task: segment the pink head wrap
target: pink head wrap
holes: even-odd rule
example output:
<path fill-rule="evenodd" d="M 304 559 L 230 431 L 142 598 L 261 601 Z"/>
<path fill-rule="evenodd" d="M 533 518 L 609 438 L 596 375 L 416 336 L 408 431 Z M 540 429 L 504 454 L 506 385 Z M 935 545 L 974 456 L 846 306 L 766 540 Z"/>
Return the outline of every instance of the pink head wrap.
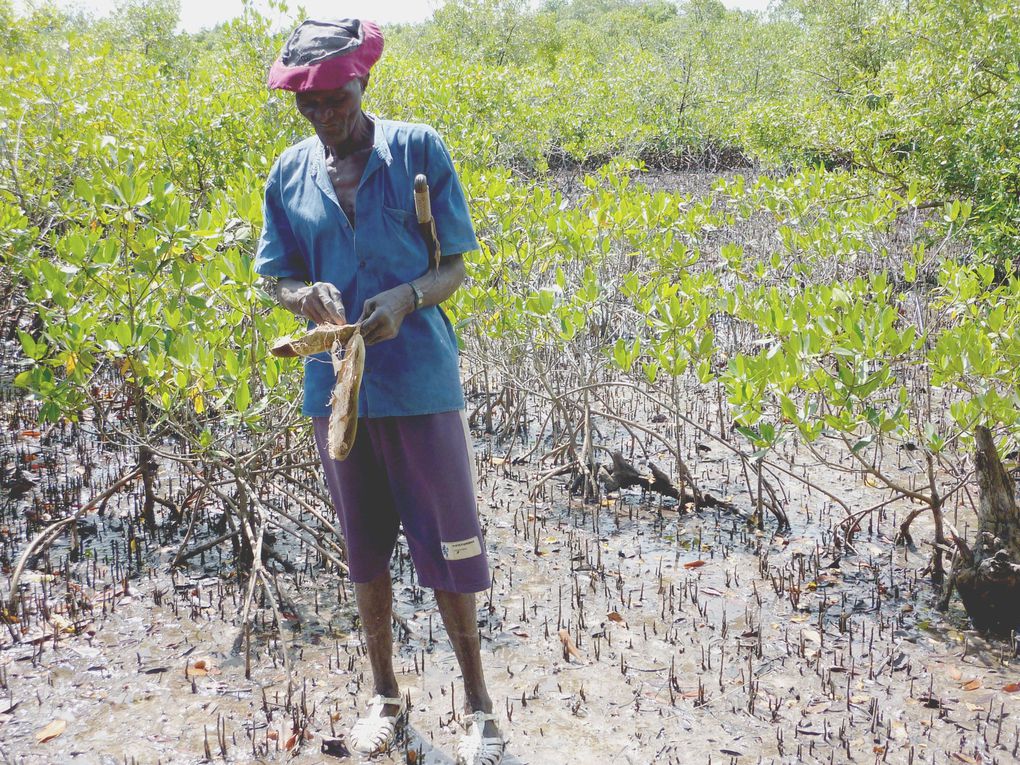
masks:
<path fill-rule="evenodd" d="M 383 48 L 383 36 L 378 26 L 373 22 L 350 19 L 327 21 L 309 19 L 301 23 L 290 36 L 279 57 L 270 69 L 267 84 L 269 88 L 301 92 L 317 90 L 330 90 L 342 87 L 352 80 L 366 75 L 381 56 Z"/>

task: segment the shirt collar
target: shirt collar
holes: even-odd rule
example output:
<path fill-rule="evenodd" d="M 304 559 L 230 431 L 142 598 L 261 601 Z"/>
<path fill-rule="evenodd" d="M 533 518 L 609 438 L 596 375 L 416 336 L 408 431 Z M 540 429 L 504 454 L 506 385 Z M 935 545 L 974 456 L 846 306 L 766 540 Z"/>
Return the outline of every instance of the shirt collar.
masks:
<path fill-rule="evenodd" d="M 374 145 L 372 153 L 369 157 L 363 175 L 362 184 L 377 170 L 384 165 L 388 167 L 392 162 L 392 155 L 384 126 L 383 121 L 374 115 L 366 112 L 366 116 L 374 123 Z"/>
<path fill-rule="evenodd" d="M 383 165 L 388 166 L 392 164 L 393 159 L 383 122 L 376 116 L 366 112 L 366 116 L 374 123 L 374 141 L 373 150 L 368 159 L 362 178 L 362 183 Z M 335 192 L 329 179 L 325 164 L 325 148 L 321 141 L 317 141 L 317 155 L 311 171 L 313 180 L 320 190 L 339 207 Z"/>
<path fill-rule="evenodd" d="M 373 114 L 366 112 L 367 116 L 373 124 L 373 150 L 368 160 L 364 176 L 366 178 L 380 161 L 389 167 L 393 160 L 385 127 L 382 120 Z M 320 140 L 317 148 L 323 163 L 325 162 L 325 147 Z"/>
<path fill-rule="evenodd" d="M 392 163 L 392 154 L 390 150 L 388 138 L 384 125 L 384 121 L 380 119 L 373 114 L 366 112 L 366 116 L 373 122 L 374 128 L 374 147 L 373 156 L 378 156 L 379 159 L 388 166 Z M 369 163 L 371 166 L 372 160 L 370 157 Z"/>

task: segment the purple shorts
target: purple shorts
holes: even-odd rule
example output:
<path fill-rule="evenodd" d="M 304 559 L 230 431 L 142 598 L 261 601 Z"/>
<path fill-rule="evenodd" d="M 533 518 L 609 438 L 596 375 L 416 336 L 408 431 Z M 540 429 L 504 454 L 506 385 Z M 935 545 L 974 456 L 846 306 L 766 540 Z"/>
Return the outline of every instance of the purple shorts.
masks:
<path fill-rule="evenodd" d="M 473 456 L 463 411 L 450 411 L 436 414 L 362 419 L 358 421 L 355 445 L 345 461 L 330 460 L 327 451 L 328 417 L 313 417 L 315 438 L 326 480 L 347 545 L 350 576 L 354 582 L 370 582 L 388 569 L 401 523 L 421 586 L 459 593 L 474 593 L 489 589 L 491 578 L 477 511 Z"/>

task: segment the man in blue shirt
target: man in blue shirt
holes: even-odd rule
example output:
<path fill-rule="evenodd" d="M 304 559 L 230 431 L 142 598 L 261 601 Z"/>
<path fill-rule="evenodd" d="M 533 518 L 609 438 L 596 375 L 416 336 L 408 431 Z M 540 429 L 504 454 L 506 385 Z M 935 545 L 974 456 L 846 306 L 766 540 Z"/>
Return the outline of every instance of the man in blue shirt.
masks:
<path fill-rule="evenodd" d="M 347 19 L 336 21 L 306 20 L 294 31 L 269 75 L 269 87 L 294 91 L 297 110 L 311 123 L 316 135 L 288 148 L 273 165 L 266 183 L 263 230 L 254 267 L 269 280 L 280 304 L 313 323 L 343 324 L 356 315 L 367 350 L 358 404 L 359 426 L 353 449 L 345 462 L 330 460 L 327 449 L 329 395 L 336 378 L 326 355 L 306 360 L 303 413 L 311 416 L 325 475 L 348 547 L 348 563 L 373 673 L 376 694 L 351 731 L 351 746 L 363 754 L 387 750 L 401 731 L 407 714 L 392 666 L 390 558 L 402 525 L 421 585 L 432 587 L 464 677 L 470 727 L 458 750 L 458 762 L 493 765 L 502 759 L 504 742 L 496 726 L 482 672 L 474 593 L 489 588 L 490 575 L 476 509 L 473 464 L 465 421 L 454 330 L 439 305 L 457 289 L 466 274 L 462 254 L 478 248 L 462 190 L 442 139 L 428 126 L 383 120 L 366 114 L 360 106 L 371 68 L 382 53 L 382 35 L 372 22 Z M 421 172 L 428 177 L 442 260 L 430 270 L 428 248 L 418 229 L 413 204 L 413 179 Z"/>

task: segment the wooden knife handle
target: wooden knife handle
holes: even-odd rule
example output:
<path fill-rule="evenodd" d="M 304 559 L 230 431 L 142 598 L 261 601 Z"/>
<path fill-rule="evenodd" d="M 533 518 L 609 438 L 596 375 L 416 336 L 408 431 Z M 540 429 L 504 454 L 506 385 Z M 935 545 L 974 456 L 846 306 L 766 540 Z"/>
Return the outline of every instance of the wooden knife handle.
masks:
<path fill-rule="evenodd" d="M 428 223 L 432 218 L 431 206 L 427 179 L 424 174 L 419 174 L 415 177 L 414 186 L 414 199 L 417 218 L 419 223 Z"/>

